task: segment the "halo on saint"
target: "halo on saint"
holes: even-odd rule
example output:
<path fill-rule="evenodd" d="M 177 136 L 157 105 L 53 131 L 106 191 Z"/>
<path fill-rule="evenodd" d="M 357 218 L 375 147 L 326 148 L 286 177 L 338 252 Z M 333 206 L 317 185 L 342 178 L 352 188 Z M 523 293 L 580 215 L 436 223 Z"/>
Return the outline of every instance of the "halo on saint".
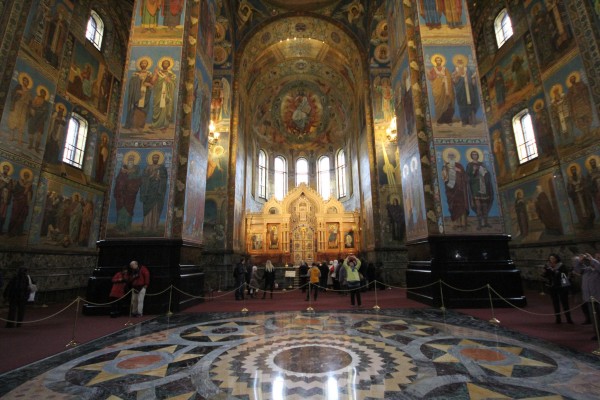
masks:
<path fill-rule="evenodd" d="M 126 153 L 125 154 L 123 158 L 123 164 L 127 164 L 127 160 L 128 160 L 133 157 L 133 161 L 135 165 L 138 165 L 140 161 L 141 157 L 140 155 L 137 151 L 133 151 L 133 150 Z"/>
<path fill-rule="evenodd" d="M 218 157 L 219 156 L 221 156 L 224 152 L 225 151 L 223 147 L 224 146 L 219 145 L 215 145 L 213 149 L 213 154 Z"/>
<path fill-rule="evenodd" d="M 575 82 L 579 82 L 581 80 L 581 76 L 579 72 L 578 71 L 574 71 L 567 76 L 566 83 L 566 84 L 569 89 L 572 85 L 571 81 L 571 77 L 575 76 Z"/>
<path fill-rule="evenodd" d="M 66 111 L 66 107 L 64 103 L 58 102 L 57 102 L 54 107 L 55 111 L 59 111 L 61 108 L 64 111 Z"/>
<path fill-rule="evenodd" d="M 452 154 L 454 155 L 454 161 L 458 163 L 461 159 L 461 156 L 459 152 L 456 148 L 452 147 L 448 147 L 442 151 L 442 159 L 446 162 L 450 161 L 449 160 L 449 155 Z"/>
<path fill-rule="evenodd" d="M 533 107 L 533 109 L 537 112 L 541 111 L 544 108 L 545 104 L 544 100 L 542 99 L 538 99 L 534 102 Z"/>
<path fill-rule="evenodd" d="M 23 78 L 27 78 L 29 82 L 29 87 L 31 87 L 33 83 L 33 81 L 31 77 L 28 73 L 24 72 L 20 72 L 22 73 L 19 73 L 17 79 L 18 79 L 18 83 L 21 84 L 23 79 Z"/>
<path fill-rule="evenodd" d="M 469 162 L 472 162 L 473 160 L 471 156 L 472 153 L 475 152 L 479 155 L 478 161 L 481 162 L 484 160 L 483 153 L 484 152 L 480 149 L 475 147 L 472 147 L 466 151 L 466 155 Z"/>
<path fill-rule="evenodd" d="M 442 54 L 436 53 L 430 59 L 431 63 L 435 66 L 437 65 L 436 60 L 438 58 L 442 59 L 441 60 L 441 64 L 443 67 L 446 63 L 446 58 Z"/>
<path fill-rule="evenodd" d="M 523 189 L 517 189 L 515 192 L 515 198 L 524 197 L 524 193 Z"/>
<path fill-rule="evenodd" d="M 0 173 L 3 173 L 4 167 L 8 165 L 9 169 L 7 175 L 11 176 L 14 170 L 13 164 L 7 161 L 4 161 L 0 163 Z"/>
<path fill-rule="evenodd" d="M 163 164 L 164 162 L 164 153 L 160 151 L 152 151 L 147 155 L 146 160 L 148 164 L 153 164 L 152 159 L 154 155 L 158 155 L 159 157 L 158 164 Z"/>
<path fill-rule="evenodd" d="M 590 162 L 592 159 L 596 161 L 596 164 L 599 169 L 600 167 L 600 156 L 593 154 L 588 157 L 585 162 L 586 168 L 586 169 L 591 170 Z"/>
<path fill-rule="evenodd" d="M 558 91 L 561 96 L 564 92 L 564 90 L 561 84 L 556 84 L 552 86 L 551 90 L 551 94 L 554 94 L 555 91 Z"/>
<path fill-rule="evenodd" d="M 399 204 L 401 203 L 401 199 L 399 195 L 397 194 L 391 194 L 390 196 L 389 194 L 388 201 L 391 205 L 394 201 L 395 199 Z"/>
<path fill-rule="evenodd" d="M 27 168 L 23 168 L 19 173 L 20 178 L 24 180 L 26 179 L 25 174 L 25 173 L 29 173 L 29 179 L 31 180 L 33 177 L 33 173 L 31 169 Z"/>
<path fill-rule="evenodd" d="M 41 91 L 44 90 L 46 94 L 44 95 L 45 100 L 49 100 L 50 96 L 50 95 L 49 91 L 47 87 L 43 85 L 38 85 L 36 88 L 36 93 L 37 95 L 41 95 Z"/>
<path fill-rule="evenodd" d="M 168 56 L 163 56 L 165 57 L 160 58 L 157 65 L 158 65 L 159 68 L 163 68 L 162 67 L 164 61 L 169 61 L 170 64 L 168 68 L 166 69 L 170 70 L 173 68 L 174 64 L 175 63 L 173 58 Z"/>
<path fill-rule="evenodd" d="M 579 164 L 575 163 L 571 163 L 568 167 L 569 172 L 572 168 L 575 168 L 577 172 L 578 175 L 581 175 L 581 166 Z"/>
<path fill-rule="evenodd" d="M 141 69 L 141 65 L 140 67 L 141 61 L 145 60 L 147 62 L 147 66 L 146 69 L 149 70 L 153 64 L 153 63 L 152 59 L 148 56 L 143 56 L 137 59 L 135 64 L 138 70 Z"/>
<path fill-rule="evenodd" d="M 468 63 L 468 59 L 465 55 L 461 54 L 455 54 L 457 55 L 453 56 L 452 61 L 454 65 L 458 65 L 460 60 L 461 62 L 462 60 L 462 64 L 466 66 Z"/>
<path fill-rule="evenodd" d="M 413 172 L 417 171 L 418 165 L 417 157 L 415 156 L 414 155 L 411 159 L 410 164 L 410 168 L 411 172 Z"/>

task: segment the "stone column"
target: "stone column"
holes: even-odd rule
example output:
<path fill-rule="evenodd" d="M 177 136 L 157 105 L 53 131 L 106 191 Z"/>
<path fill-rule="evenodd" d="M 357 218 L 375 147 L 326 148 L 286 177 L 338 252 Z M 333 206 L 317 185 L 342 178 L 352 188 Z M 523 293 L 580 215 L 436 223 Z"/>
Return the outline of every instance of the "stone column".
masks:
<path fill-rule="evenodd" d="M 172 285 L 185 292 L 200 296 L 203 292 L 203 273 L 198 265 L 202 250 L 202 235 L 208 150 L 208 138 L 213 55 L 212 48 L 215 19 L 215 2 L 188 0 L 178 7 L 167 2 L 158 6 L 142 0 L 136 0 L 135 5 L 126 64 L 118 132 L 118 147 L 114 159 L 114 175 L 100 248 L 99 264 L 89 284 L 87 298 L 91 300 L 103 296 L 110 286 L 110 276 L 121 266 L 135 259 L 150 268 L 151 279 L 148 294 L 165 292 L 159 296 L 146 296 L 147 312 L 156 313 L 175 310 L 190 299 L 183 299 L 175 289 L 171 294 L 167 289 Z M 94 307 L 87 304 L 87 310 L 91 311 Z"/>
<path fill-rule="evenodd" d="M 525 304 L 519 272 L 510 259 L 508 248 L 509 236 L 505 235 L 502 211 L 499 201 L 488 131 L 481 95 L 472 34 L 465 1 L 451 1 L 421 9 L 418 2 L 387 2 L 393 60 L 392 77 L 395 94 L 403 199 L 407 232 L 408 257 L 407 282 L 409 297 L 429 304 L 453 307 L 489 307 L 488 284 L 502 297 L 508 298 L 514 304 Z M 494 294 L 498 306 L 507 305 Z"/>

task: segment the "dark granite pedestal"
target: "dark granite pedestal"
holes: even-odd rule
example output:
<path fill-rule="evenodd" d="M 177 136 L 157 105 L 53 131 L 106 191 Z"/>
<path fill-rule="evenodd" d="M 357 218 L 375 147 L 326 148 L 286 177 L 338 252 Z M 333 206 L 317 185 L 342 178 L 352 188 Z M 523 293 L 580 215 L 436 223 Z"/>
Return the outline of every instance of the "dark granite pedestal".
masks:
<path fill-rule="evenodd" d="M 135 260 L 149 269 L 150 275 L 150 284 L 147 290 L 144 302 L 144 314 L 159 314 L 179 311 L 187 307 L 201 302 L 204 295 L 204 274 L 202 268 L 195 263 L 190 263 L 190 259 L 199 257 L 199 251 L 183 244 L 181 240 L 109 240 L 98 242 L 99 251 L 98 264 L 88 282 L 86 297 L 87 302 L 83 306 L 83 313 L 87 315 L 108 314 L 112 307 L 109 303 L 109 295 L 112 284 L 112 278 L 124 265 L 128 265 L 130 261 Z M 129 298 L 122 300 L 123 312 L 128 312 Z"/>
<path fill-rule="evenodd" d="M 406 276 L 408 290 L 407 294 L 408 298 L 436 307 L 461 308 L 471 308 L 494 307 L 523 306 L 527 304 L 523 291 L 520 272 L 511 260 L 508 245 L 511 236 L 503 235 L 487 235 L 483 236 L 433 236 L 424 240 L 407 244 L 409 260 Z"/>

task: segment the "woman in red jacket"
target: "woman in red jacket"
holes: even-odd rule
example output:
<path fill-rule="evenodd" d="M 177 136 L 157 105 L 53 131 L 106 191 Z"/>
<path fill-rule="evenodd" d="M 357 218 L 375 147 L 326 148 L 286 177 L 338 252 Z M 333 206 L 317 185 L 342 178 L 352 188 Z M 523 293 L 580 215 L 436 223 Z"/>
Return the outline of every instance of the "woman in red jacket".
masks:
<path fill-rule="evenodd" d="M 113 318 L 118 316 L 121 314 L 122 304 L 122 299 L 125 295 L 128 289 L 128 279 L 129 281 L 128 267 L 124 266 L 121 271 L 117 272 L 112 279 L 112 286 L 109 298 L 112 303 L 112 309 L 110 315 Z"/>

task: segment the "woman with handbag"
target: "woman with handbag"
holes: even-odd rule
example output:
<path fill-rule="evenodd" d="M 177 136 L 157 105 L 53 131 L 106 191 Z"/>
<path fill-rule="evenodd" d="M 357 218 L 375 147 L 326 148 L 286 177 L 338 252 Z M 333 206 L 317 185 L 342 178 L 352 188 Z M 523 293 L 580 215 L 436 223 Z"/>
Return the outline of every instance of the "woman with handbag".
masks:
<path fill-rule="evenodd" d="M 554 253 L 549 255 L 548 260 L 543 268 L 544 268 L 542 275 L 547 281 L 546 283 L 553 305 L 556 318 L 555 321 L 557 324 L 561 324 L 561 313 L 560 309 L 561 305 L 568 324 L 573 324 L 571 317 L 568 298 L 570 287 L 570 282 L 569 277 L 570 271 L 568 267 L 562 263 L 559 255 Z"/>

